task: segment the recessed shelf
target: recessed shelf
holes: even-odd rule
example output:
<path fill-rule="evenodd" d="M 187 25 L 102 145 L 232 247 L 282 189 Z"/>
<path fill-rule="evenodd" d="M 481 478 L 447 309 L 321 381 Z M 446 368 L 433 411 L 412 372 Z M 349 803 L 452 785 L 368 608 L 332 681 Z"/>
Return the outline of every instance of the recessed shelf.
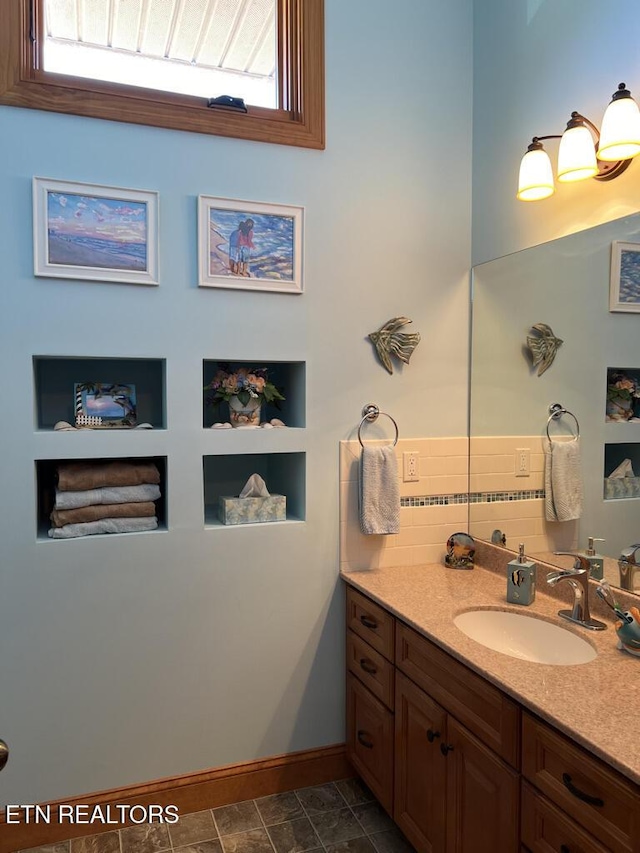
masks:
<path fill-rule="evenodd" d="M 57 478 L 56 472 L 59 465 L 68 462 L 76 462 L 95 463 L 120 461 L 139 462 L 150 462 L 156 465 L 160 474 L 160 498 L 155 503 L 158 526 L 155 530 L 142 532 L 157 532 L 167 529 L 167 503 L 166 499 L 167 483 L 167 457 L 155 456 L 106 458 L 63 459 L 43 459 L 35 460 L 35 470 L 37 497 L 37 539 L 48 542 L 72 540 L 53 539 L 47 534 L 51 526 L 50 515 L 54 507 Z M 130 533 L 107 534 L 111 537 L 125 535 L 133 535 Z M 94 536 L 83 536 L 78 538 L 86 539 Z"/>
<path fill-rule="evenodd" d="M 640 498 L 640 442 L 629 442 L 623 443 L 615 443 L 605 444 L 604 479 L 604 497 L 605 501 L 635 498 Z M 625 466 L 628 459 L 634 476 L 629 476 L 629 472 L 623 477 L 617 477 L 612 479 L 610 475 L 621 466 Z"/>
<path fill-rule="evenodd" d="M 640 396 L 634 396 L 640 393 L 640 368 L 607 367 L 607 395 L 605 419 L 607 423 L 626 424 L 640 424 Z M 620 390 L 621 397 L 617 396 L 616 385 Z"/>
<path fill-rule="evenodd" d="M 135 384 L 136 397 L 137 423 L 149 423 L 156 429 L 166 428 L 165 407 L 165 360 L 142 358 L 112 358 L 38 355 L 33 357 L 35 400 L 35 428 L 50 431 L 58 421 L 65 421 L 73 425 L 75 421 L 74 384 L 87 382 Z M 129 433 L 130 429 L 119 429 L 112 432 Z M 95 431 L 104 434 L 104 429 Z"/>
<path fill-rule="evenodd" d="M 241 367 L 249 369 L 265 368 L 268 372 L 268 379 L 280 390 L 286 399 L 280 402 L 280 409 L 274 405 L 263 405 L 261 415 L 262 422 L 277 418 L 281 419 L 288 427 L 305 427 L 306 419 L 305 382 L 306 363 L 299 361 L 267 361 L 260 359 L 252 361 L 231 361 L 223 359 L 203 360 L 203 388 L 211 382 L 220 368 L 224 365 L 234 371 Z M 206 404 L 207 392 L 203 392 L 203 425 L 206 429 L 216 422 L 227 422 L 229 418 L 228 404 L 222 402 L 217 408 Z"/>
<path fill-rule="evenodd" d="M 236 529 L 305 521 L 305 471 L 306 455 L 302 452 L 288 453 L 256 453 L 217 455 L 208 455 L 203 457 L 204 513 L 204 524 L 209 527 Z M 286 495 L 287 501 L 286 522 L 266 522 L 261 524 L 241 525 L 225 525 L 219 520 L 218 509 L 218 499 L 222 496 L 238 496 L 249 477 L 256 472 L 265 480 L 269 493 Z"/>

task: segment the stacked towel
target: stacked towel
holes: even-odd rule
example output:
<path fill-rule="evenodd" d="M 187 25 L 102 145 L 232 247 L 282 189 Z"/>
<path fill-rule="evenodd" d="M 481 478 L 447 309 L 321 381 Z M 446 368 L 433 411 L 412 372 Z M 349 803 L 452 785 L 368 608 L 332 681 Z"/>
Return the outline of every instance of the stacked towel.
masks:
<path fill-rule="evenodd" d="M 545 450 L 545 516 L 547 521 L 555 521 L 564 522 L 578 519 L 582 516 L 583 500 L 583 485 L 582 481 L 580 443 L 579 439 L 568 441 L 548 441 Z"/>
<path fill-rule="evenodd" d="M 387 445 L 381 446 L 367 445 L 362 450 L 359 469 L 359 505 L 361 531 L 366 534 L 394 534 L 400 531 L 400 499 L 397 463 L 394 447 Z"/>
<path fill-rule="evenodd" d="M 161 497 L 159 485 L 161 475 L 153 462 L 141 461 L 132 462 L 116 461 L 88 463 L 82 462 L 61 463 L 57 469 L 57 484 L 54 507 L 50 517 L 53 527 L 48 531 L 51 538 L 73 538 L 95 534 L 136 532 L 155 529 L 158 523 L 154 501 Z"/>

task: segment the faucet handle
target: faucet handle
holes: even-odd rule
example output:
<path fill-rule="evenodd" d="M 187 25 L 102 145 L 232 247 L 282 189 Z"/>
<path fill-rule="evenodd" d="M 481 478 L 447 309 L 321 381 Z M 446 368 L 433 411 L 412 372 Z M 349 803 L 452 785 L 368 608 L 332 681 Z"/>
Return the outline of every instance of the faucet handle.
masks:
<path fill-rule="evenodd" d="M 640 548 L 640 544 L 634 544 L 623 550 L 620 556 L 619 560 L 623 562 L 629 563 L 635 565 L 640 565 L 637 558 L 637 553 Z"/>
<path fill-rule="evenodd" d="M 554 551 L 554 555 L 560 555 L 571 556 L 575 558 L 574 567 L 574 571 L 585 571 L 589 574 L 590 568 L 590 564 L 588 559 L 582 555 L 574 552 Z"/>

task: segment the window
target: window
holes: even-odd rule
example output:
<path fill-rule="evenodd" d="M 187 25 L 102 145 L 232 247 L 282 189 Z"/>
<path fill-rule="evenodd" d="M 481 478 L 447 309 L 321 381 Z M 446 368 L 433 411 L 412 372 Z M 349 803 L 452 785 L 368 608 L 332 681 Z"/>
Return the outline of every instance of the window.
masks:
<path fill-rule="evenodd" d="M 149 125 L 312 148 L 324 148 L 324 0 L 187 0 L 113 0 L 101 4 L 80 0 L 4 0 L 0 16 L 0 54 L 5 58 L 0 67 L 0 103 Z M 220 94 L 245 97 L 247 114 L 208 108 L 208 97 Z M 229 18 L 216 29 L 211 27 L 211 16 L 225 12 Z M 164 12 L 164 21 L 152 16 L 153 10 Z M 183 12 L 189 2 L 192 8 L 191 18 Z M 214 29 L 224 44 L 215 45 Z M 68 73 L 76 65 L 82 72 Z"/>

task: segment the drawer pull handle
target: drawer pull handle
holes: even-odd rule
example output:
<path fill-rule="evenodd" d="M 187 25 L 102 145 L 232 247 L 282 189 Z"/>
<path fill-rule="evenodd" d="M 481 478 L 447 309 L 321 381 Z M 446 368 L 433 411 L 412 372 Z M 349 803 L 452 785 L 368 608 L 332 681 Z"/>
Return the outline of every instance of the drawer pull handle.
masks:
<path fill-rule="evenodd" d="M 560 853 L 571 853 L 570 849 L 567 845 L 563 844 L 562 844 L 560 848 Z"/>
<path fill-rule="evenodd" d="M 357 733 L 357 738 L 359 743 L 363 746 L 368 749 L 372 749 L 374 747 L 374 743 L 370 738 L 365 731 L 359 730 Z"/>
<path fill-rule="evenodd" d="M 377 668 L 372 661 L 363 657 L 360 661 L 360 665 L 363 670 L 369 674 L 374 675 L 377 673 Z"/>
<path fill-rule="evenodd" d="M 365 614 L 360 616 L 361 623 L 366 627 L 373 630 L 378 629 L 378 624 L 376 620 L 372 617 Z"/>
<path fill-rule="evenodd" d="M 590 805 L 600 807 L 604 807 L 604 801 L 600 798 L 589 795 L 581 791 L 573 784 L 571 776 L 566 773 L 562 773 L 562 780 L 565 786 L 573 796 Z"/>
<path fill-rule="evenodd" d="M 442 753 L 445 757 L 447 756 L 448 752 L 453 751 L 454 748 L 453 745 L 450 745 L 442 743 L 440 746 L 440 749 Z"/>
<path fill-rule="evenodd" d="M 426 735 L 427 733 L 427 738 L 429 742 L 429 743 L 433 743 L 436 738 L 440 738 L 442 734 L 438 731 L 434 731 L 430 729 L 428 729 Z"/>

